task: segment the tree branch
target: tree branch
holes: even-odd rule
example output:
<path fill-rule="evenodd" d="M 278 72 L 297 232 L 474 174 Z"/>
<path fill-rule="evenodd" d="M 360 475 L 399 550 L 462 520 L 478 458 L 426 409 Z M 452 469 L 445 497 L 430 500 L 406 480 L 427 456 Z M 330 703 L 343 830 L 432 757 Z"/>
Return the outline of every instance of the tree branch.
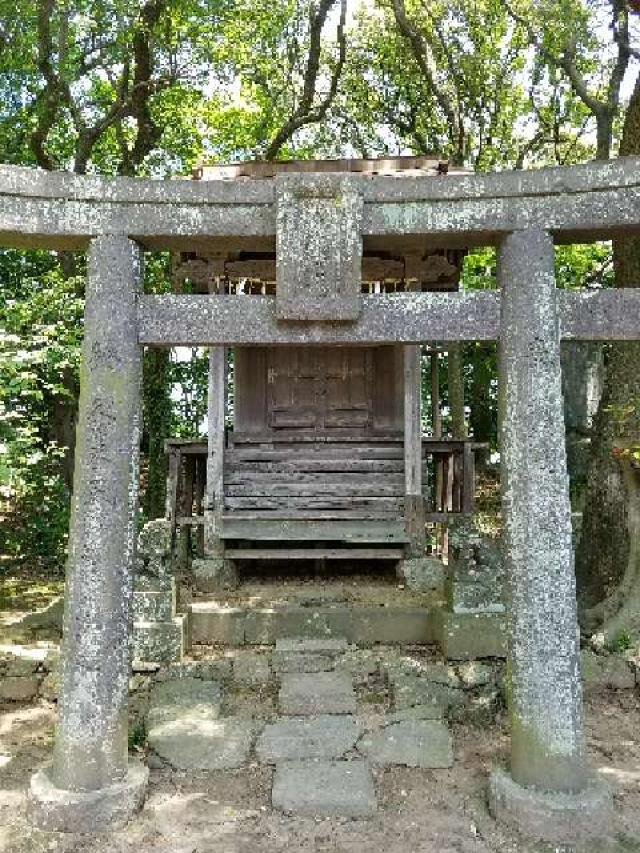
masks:
<path fill-rule="evenodd" d="M 332 73 L 328 92 L 318 105 L 313 106 L 320 66 L 322 32 L 329 12 L 337 0 L 320 0 L 319 6 L 310 12 L 310 34 L 309 49 L 304 77 L 302 96 L 298 105 L 285 123 L 277 132 L 265 151 L 264 160 L 274 160 L 282 146 L 303 126 L 321 121 L 325 116 L 336 95 L 340 79 L 346 58 L 346 35 L 345 31 L 347 0 L 340 0 L 341 13 L 337 31 L 338 57 Z"/>
<path fill-rule="evenodd" d="M 401 34 L 409 44 L 414 58 L 444 115 L 449 128 L 450 137 L 455 143 L 457 149 L 455 157 L 456 160 L 464 159 L 464 131 L 460 117 L 452 106 L 448 94 L 444 92 L 437 82 L 435 64 L 430 47 L 422 35 L 414 26 L 409 19 L 406 10 L 404 0 L 392 0 L 395 19 Z"/>

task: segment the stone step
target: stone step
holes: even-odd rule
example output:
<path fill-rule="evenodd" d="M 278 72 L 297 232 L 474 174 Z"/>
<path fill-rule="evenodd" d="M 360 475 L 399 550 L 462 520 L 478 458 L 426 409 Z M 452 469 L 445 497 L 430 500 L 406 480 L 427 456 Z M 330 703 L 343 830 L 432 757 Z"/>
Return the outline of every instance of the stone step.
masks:
<path fill-rule="evenodd" d="M 211 644 L 236 646 L 262 644 L 275 644 L 278 639 L 299 637 L 312 638 L 345 638 L 348 642 L 363 646 L 379 644 L 425 644 L 434 642 L 434 620 L 428 608 L 415 606 L 367 606 L 353 605 L 299 606 L 293 605 L 279 608 L 228 607 L 213 601 L 195 601 L 189 607 L 189 623 L 192 643 L 206 645 Z"/>
<path fill-rule="evenodd" d="M 373 732 L 365 734 L 358 743 L 358 750 L 363 753 L 374 766 L 383 766 L 400 765 L 425 769 L 450 768 L 453 762 L 452 739 L 446 724 L 441 721 L 415 719 L 388 724 Z"/>
<path fill-rule="evenodd" d="M 348 650 L 348 644 L 346 638 L 314 638 L 296 637 L 294 638 L 281 638 L 276 640 L 276 646 L 272 658 L 273 668 L 276 673 L 311 673 L 335 670 L 337 658 Z"/>
<path fill-rule="evenodd" d="M 275 772 L 272 794 L 272 806 L 284 812 L 314 817 L 337 816 L 352 818 L 365 818 L 375 814 L 377 806 L 373 781 L 369 767 L 366 762 L 360 760 L 327 762 L 317 761 L 292 762 L 278 765 Z"/>
<path fill-rule="evenodd" d="M 354 747 L 360 733 L 360 729 L 352 716 L 332 715 L 324 715 L 285 719 L 266 726 L 256 745 L 256 754 L 261 761 L 271 764 L 279 764 L 285 761 L 309 759 L 334 759 L 343 757 L 345 753 Z"/>
<path fill-rule="evenodd" d="M 279 696 L 279 706 L 282 713 L 288 715 L 349 714 L 356 712 L 356 699 L 351 676 L 343 672 L 321 672 L 312 674 L 294 674 L 290 673 L 282 675 Z"/>

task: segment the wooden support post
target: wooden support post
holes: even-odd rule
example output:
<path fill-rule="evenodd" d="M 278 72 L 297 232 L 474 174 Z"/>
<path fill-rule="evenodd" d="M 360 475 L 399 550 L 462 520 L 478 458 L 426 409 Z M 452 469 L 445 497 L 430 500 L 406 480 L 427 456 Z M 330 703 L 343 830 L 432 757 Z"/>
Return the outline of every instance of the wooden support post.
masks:
<path fill-rule="evenodd" d="M 178 566 L 184 570 L 189 566 L 191 552 L 191 527 L 189 523 L 180 522 L 180 519 L 188 518 L 192 515 L 193 507 L 193 487 L 194 483 L 193 458 L 179 451 L 179 469 L 181 473 L 179 495 L 179 509 L 176 521 L 178 532 L 177 539 L 176 558 Z"/>
<path fill-rule="evenodd" d="M 431 353 L 430 363 L 431 379 L 432 434 L 434 439 L 442 439 L 442 417 L 440 405 L 439 358 L 439 354 L 437 350 Z M 444 466 L 444 459 L 439 453 L 433 456 L 434 472 L 434 512 L 441 512 L 446 509 L 442 498 Z M 442 553 L 440 530 L 436 531 L 436 553 Z"/>
<path fill-rule="evenodd" d="M 219 537 L 222 511 L 224 507 L 224 464 L 226 389 L 227 357 L 226 348 L 219 346 L 210 348 L 209 353 L 208 424 L 207 482 L 205 504 L 205 536 L 204 547 L 206 556 L 221 556 L 222 543 Z"/>
<path fill-rule="evenodd" d="M 194 456 L 195 476 L 195 495 L 194 499 L 195 509 L 195 515 L 200 518 L 203 516 L 204 502 L 204 496 L 206 477 L 206 458 L 199 456 Z M 203 525 L 198 524 L 196 534 L 196 552 L 198 557 L 204 557 L 204 534 Z"/>
<path fill-rule="evenodd" d="M 421 381 L 420 346 L 405 346 L 404 351 L 404 450 L 405 472 L 405 520 L 407 533 L 410 541 L 410 551 L 412 556 L 420 556 L 424 553 L 425 521 L 424 499 L 422 493 L 422 463 L 420 399 Z"/>
<path fill-rule="evenodd" d="M 463 475 L 462 498 L 462 507 L 461 509 L 463 513 L 473 513 L 475 502 L 475 457 L 473 447 L 470 441 L 464 442 L 463 457 Z"/>
<path fill-rule="evenodd" d="M 175 447 L 171 447 L 169 455 L 167 481 L 165 515 L 171 524 L 172 539 L 175 535 L 175 526 L 177 514 L 177 498 L 179 474 L 179 463 L 180 457 L 179 452 Z"/>

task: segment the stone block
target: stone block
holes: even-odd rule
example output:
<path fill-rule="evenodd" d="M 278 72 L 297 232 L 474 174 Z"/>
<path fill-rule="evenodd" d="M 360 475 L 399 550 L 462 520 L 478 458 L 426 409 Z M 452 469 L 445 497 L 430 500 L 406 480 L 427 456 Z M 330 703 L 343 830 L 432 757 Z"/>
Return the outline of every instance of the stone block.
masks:
<path fill-rule="evenodd" d="M 448 593 L 449 607 L 456 614 L 479 613 L 505 613 L 505 608 L 501 598 L 501 590 L 499 585 L 489 585 L 485 582 L 476 581 L 471 577 L 464 581 L 458 580 L 450 584 Z"/>
<path fill-rule="evenodd" d="M 442 588 L 445 577 L 445 567 L 440 559 L 433 557 L 424 557 L 399 560 L 397 570 L 398 580 L 404 584 L 408 589 L 418 592 L 427 592 Z"/>
<path fill-rule="evenodd" d="M 132 656 L 134 661 L 158 663 L 167 663 L 181 659 L 184 653 L 186 641 L 185 633 L 186 627 L 186 616 L 177 616 L 170 622 L 134 622 L 132 642 L 133 647 Z"/>
<path fill-rule="evenodd" d="M 238 585 L 238 575 L 234 562 L 227 559 L 210 557 L 201 559 L 193 559 L 191 569 L 196 588 L 201 592 L 210 593 L 236 589 Z"/>
<path fill-rule="evenodd" d="M 447 727 L 442 721 L 413 719 L 386 725 L 381 729 L 364 735 L 358 743 L 358 749 L 376 766 L 404 765 L 409 767 L 430 768 L 450 768 L 453 763 L 453 756 L 451 736 Z"/>
<path fill-rule="evenodd" d="M 241 608 L 218 606 L 213 606 L 209 603 L 194 602 L 190 606 L 190 638 L 192 644 L 215 644 L 235 646 L 241 646 L 245 644 L 245 639 L 249 624 L 249 618 L 245 609 Z M 260 639 L 255 643 L 263 643 Z"/>
<path fill-rule="evenodd" d="M 353 609 L 350 630 L 346 635 L 350 641 L 359 645 L 388 644 L 417 644 L 433 642 L 434 637 L 432 620 L 429 612 L 426 608 L 374 607 Z"/>
<path fill-rule="evenodd" d="M 336 661 L 334 657 L 326 655 L 314 654 L 305 654 L 282 652 L 273 654 L 273 667 L 275 672 L 279 674 L 284 673 L 307 673 L 326 672 L 333 671 L 336 667 Z"/>
<path fill-rule="evenodd" d="M 235 655 L 233 662 L 233 678 L 235 685 L 242 687 L 255 688 L 265 687 L 271 681 L 271 668 L 268 655 L 250 651 L 243 650 Z"/>
<path fill-rule="evenodd" d="M 170 622 L 175 615 L 175 587 L 172 583 L 170 588 L 163 590 L 137 590 L 133 592 L 132 609 L 134 622 Z"/>
<path fill-rule="evenodd" d="M 330 673 L 302 674 L 287 674 L 282 677 L 279 698 L 280 709 L 283 714 L 297 715 L 346 714 L 354 713 L 356 709 L 356 699 L 351 678 L 345 673 Z"/>
<path fill-rule="evenodd" d="M 147 718 L 148 742 L 150 747 L 157 755 L 177 769 L 188 770 L 220 770 L 238 767 L 246 760 L 254 740 L 256 731 L 255 724 L 249 719 L 231 718 L 220 719 L 222 693 L 217 683 L 189 677 L 167 680 L 155 686 L 150 697 L 150 708 Z"/>
<path fill-rule="evenodd" d="M 9 676 L 0 680 L 0 701 L 7 701 L 22 702 L 32 700 L 38 693 L 41 680 L 34 675 L 32 676 Z"/>
<path fill-rule="evenodd" d="M 495 770 L 490 777 L 489 802 L 490 811 L 496 819 L 503 821 L 525 836 L 554 844 L 572 845 L 579 842 L 593 845 L 596 840 L 605 838 L 610 835 L 613 817 L 613 801 L 611 791 L 600 779 L 594 777 L 585 789 L 577 793 L 549 792 L 519 785 L 504 770 Z"/>
<path fill-rule="evenodd" d="M 368 766 L 365 762 L 353 760 L 328 762 L 312 761 L 286 763 L 276 767 L 272 795 L 273 807 L 284 812 L 314 817 L 337 816 L 352 818 L 364 818 L 374 815 L 377 807 L 372 777 Z"/>
<path fill-rule="evenodd" d="M 331 715 L 314 716 L 281 720 L 266 727 L 256 743 L 256 752 L 261 761 L 273 764 L 279 764 L 284 761 L 311 759 L 331 759 L 340 758 L 355 745 L 360 731 L 353 716 Z"/>
<path fill-rule="evenodd" d="M 507 627 L 505 614 L 479 613 L 455 614 L 445 610 L 432 611 L 436 630 L 436 638 L 445 656 L 451 660 L 471 660 L 479 658 L 492 657 L 505 658 L 507 651 Z"/>

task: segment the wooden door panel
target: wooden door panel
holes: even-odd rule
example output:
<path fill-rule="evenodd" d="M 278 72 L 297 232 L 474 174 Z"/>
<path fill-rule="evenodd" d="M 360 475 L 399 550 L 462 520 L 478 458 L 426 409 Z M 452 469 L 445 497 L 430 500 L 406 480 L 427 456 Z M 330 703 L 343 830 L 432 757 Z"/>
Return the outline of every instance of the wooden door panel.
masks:
<path fill-rule="evenodd" d="M 326 389 L 324 422 L 326 428 L 366 428 L 371 422 L 371 351 L 367 348 L 335 348 L 327 350 L 326 365 Z"/>
<path fill-rule="evenodd" d="M 316 428 L 318 416 L 315 357 L 309 348 L 283 348 L 271 348 L 268 372 L 269 402 L 269 424 L 275 428 Z"/>
<path fill-rule="evenodd" d="M 270 349 L 268 376 L 269 425 L 274 428 L 339 429 L 364 429 L 372 423 L 372 378 L 373 360 L 370 348 L 322 347 L 282 347 Z"/>

